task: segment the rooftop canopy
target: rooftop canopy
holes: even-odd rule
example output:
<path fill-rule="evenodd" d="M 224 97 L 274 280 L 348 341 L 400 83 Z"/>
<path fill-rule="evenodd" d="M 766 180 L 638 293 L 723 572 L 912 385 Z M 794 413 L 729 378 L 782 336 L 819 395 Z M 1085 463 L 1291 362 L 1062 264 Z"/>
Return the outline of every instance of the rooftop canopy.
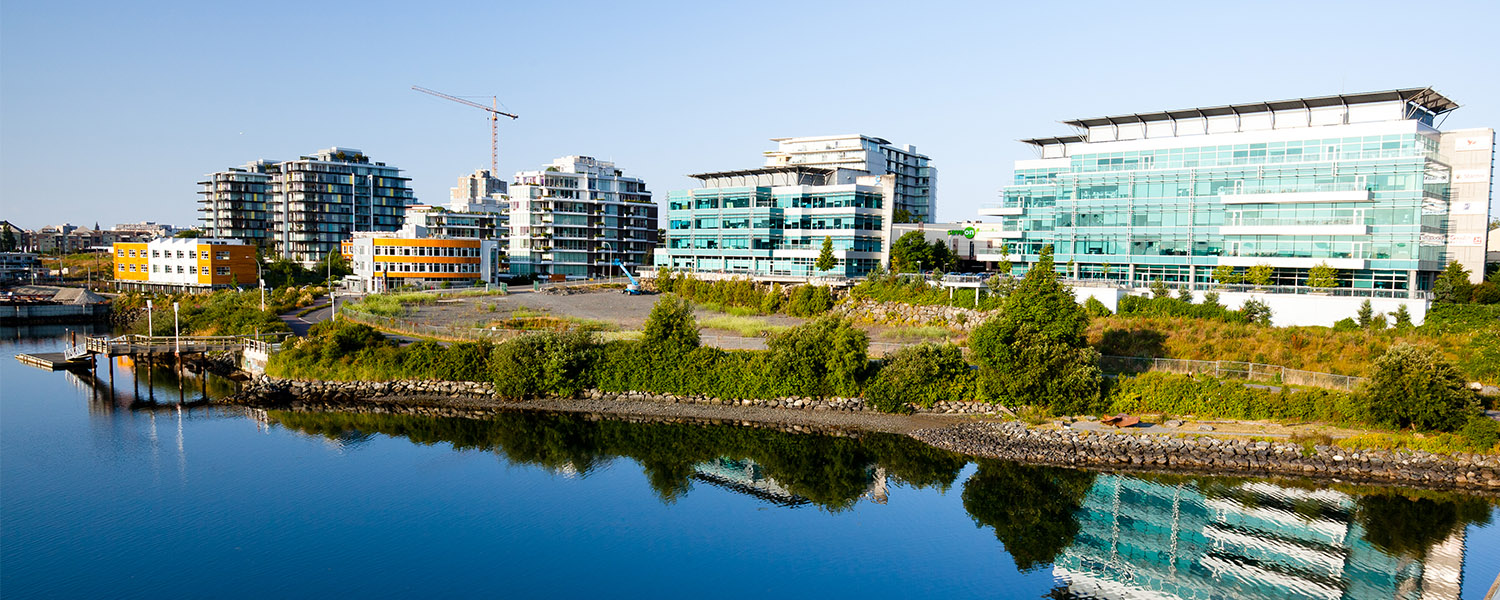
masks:
<path fill-rule="evenodd" d="M 1067 136 L 1044 138 L 1024 139 L 1019 141 L 1023 143 L 1039 146 L 1044 146 L 1064 144 L 1080 142 L 1084 141 L 1083 136 Z"/>
<path fill-rule="evenodd" d="M 737 177 L 784 174 L 810 174 L 825 177 L 833 174 L 835 170 L 826 168 L 803 166 L 775 166 L 751 169 L 693 174 L 688 176 L 698 180 Z"/>
<path fill-rule="evenodd" d="M 1228 115 L 1246 114 L 1360 104 L 1401 101 L 1412 103 L 1435 115 L 1444 113 L 1458 108 L 1457 104 L 1430 88 L 1412 88 L 1406 89 L 1307 98 L 1199 108 L 1071 120 L 1063 123 L 1081 128 L 1100 126 L 1197 118 Z M 1073 140 L 1065 138 L 1045 138 L 1041 140 L 1023 140 L 1027 143 L 1043 145 L 1037 142 L 1057 140 L 1050 143 L 1066 143 Z"/>

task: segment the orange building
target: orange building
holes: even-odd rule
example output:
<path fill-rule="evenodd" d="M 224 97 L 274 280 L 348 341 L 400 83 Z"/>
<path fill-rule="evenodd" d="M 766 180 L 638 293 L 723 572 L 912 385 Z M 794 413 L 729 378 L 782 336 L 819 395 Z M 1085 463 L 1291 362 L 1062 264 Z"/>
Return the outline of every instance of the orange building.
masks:
<path fill-rule="evenodd" d="M 405 237 L 410 233 L 356 232 L 354 239 L 342 243 L 342 250 L 365 292 L 380 292 L 401 287 L 431 288 L 443 285 L 464 286 L 488 283 L 494 280 L 499 257 L 497 241 L 459 238 Z"/>
<path fill-rule="evenodd" d="M 154 291 L 194 291 L 256 285 L 258 274 L 255 247 L 235 240 L 200 238 L 163 238 L 141 243 L 114 243 L 114 272 L 117 288 L 121 290 Z"/>

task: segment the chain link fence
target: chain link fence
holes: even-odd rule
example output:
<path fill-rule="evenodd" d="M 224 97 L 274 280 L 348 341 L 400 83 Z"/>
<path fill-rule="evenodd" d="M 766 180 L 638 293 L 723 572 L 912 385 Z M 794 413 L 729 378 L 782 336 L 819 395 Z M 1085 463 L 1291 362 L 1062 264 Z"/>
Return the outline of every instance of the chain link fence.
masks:
<path fill-rule="evenodd" d="M 1219 378 L 1276 382 L 1284 384 L 1344 390 L 1353 390 L 1364 382 L 1365 378 L 1293 369 L 1283 366 L 1237 361 L 1212 361 L 1158 358 L 1115 356 L 1101 356 L 1100 366 L 1105 372 L 1124 373 L 1165 372 L 1169 373 L 1210 375 Z"/>

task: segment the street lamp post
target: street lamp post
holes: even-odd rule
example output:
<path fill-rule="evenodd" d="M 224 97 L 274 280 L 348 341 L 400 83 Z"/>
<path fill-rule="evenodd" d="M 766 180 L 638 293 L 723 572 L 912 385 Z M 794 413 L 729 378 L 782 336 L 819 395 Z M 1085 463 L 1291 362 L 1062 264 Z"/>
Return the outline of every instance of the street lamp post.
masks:
<path fill-rule="evenodd" d="M 265 310 L 265 284 L 264 282 L 262 265 L 259 256 L 257 256 L 257 275 L 260 292 L 260 309 L 263 313 Z"/>
<path fill-rule="evenodd" d="M 606 241 L 602 242 L 603 246 L 609 249 L 605 259 L 607 263 L 610 262 L 610 258 L 609 254 L 614 254 L 612 244 Z M 612 265 L 607 265 L 607 271 L 612 269 Z"/>
<path fill-rule="evenodd" d="M 178 317 L 179 311 L 179 303 L 174 301 L 173 303 L 174 319 L 174 343 L 176 353 L 180 361 L 180 322 Z"/>
<path fill-rule="evenodd" d="M 152 315 L 153 311 L 153 301 L 150 299 L 147 300 L 148 320 L 148 337 L 154 336 L 154 331 Z"/>

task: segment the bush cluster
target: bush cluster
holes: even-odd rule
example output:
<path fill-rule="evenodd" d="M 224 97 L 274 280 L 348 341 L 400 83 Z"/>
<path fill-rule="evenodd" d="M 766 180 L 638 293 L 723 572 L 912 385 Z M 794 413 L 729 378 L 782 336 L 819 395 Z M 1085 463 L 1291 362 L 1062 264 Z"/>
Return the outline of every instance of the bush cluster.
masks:
<path fill-rule="evenodd" d="M 985 291 L 976 306 L 975 297 L 976 291 L 972 289 L 956 289 L 950 299 L 947 289 L 932 285 L 919 275 L 886 272 L 877 270 L 849 291 L 852 298 L 917 305 L 949 305 L 986 310 L 998 309 L 1003 301 L 1003 294 L 993 286 Z"/>
<path fill-rule="evenodd" d="M 1252 315 L 1242 310 L 1231 310 L 1217 303 L 1216 298 L 1212 302 L 1194 303 L 1190 301 L 1163 295 L 1149 298 L 1141 296 L 1126 296 L 1120 299 L 1118 307 L 1120 315 L 1128 315 L 1162 317 L 1184 317 L 1214 320 L 1231 323 L 1253 323 Z"/>

